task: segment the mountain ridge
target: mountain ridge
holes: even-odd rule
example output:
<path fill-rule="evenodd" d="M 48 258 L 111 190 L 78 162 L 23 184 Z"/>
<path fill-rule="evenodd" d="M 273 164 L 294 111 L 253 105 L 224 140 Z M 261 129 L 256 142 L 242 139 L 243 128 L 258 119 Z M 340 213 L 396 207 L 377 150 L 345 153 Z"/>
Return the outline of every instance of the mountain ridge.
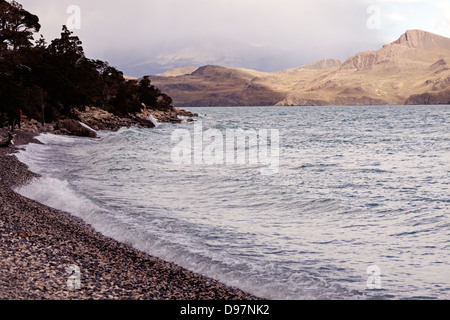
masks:
<path fill-rule="evenodd" d="M 175 105 L 179 107 L 202 106 L 239 106 L 243 105 L 256 106 L 274 105 L 278 106 L 301 105 L 354 105 L 411 104 L 427 102 L 450 104 L 450 39 L 439 35 L 420 30 L 408 30 L 396 40 L 376 50 L 359 52 L 347 58 L 344 62 L 334 59 L 326 59 L 295 68 L 287 69 L 276 72 L 264 72 L 248 69 L 231 68 L 214 65 L 209 65 L 186 70 L 194 72 L 183 74 L 174 72 L 172 76 L 150 76 L 152 83 L 166 92 L 172 97 Z"/>

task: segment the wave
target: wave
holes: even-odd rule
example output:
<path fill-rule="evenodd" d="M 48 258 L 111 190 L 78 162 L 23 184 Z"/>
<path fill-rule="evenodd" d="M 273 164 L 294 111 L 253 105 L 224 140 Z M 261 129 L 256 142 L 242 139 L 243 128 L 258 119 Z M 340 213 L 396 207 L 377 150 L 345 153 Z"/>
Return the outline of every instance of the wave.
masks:
<path fill-rule="evenodd" d="M 33 179 L 26 185 L 16 188 L 17 193 L 53 208 L 67 212 L 81 219 L 105 236 L 112 238 L 149 254 L 177 264 L 194 271 L 219 280 L 228 285 L 239 287 L 258 296 L 274 299 L 313 299 L 349 295 L 344 287 L 331 284 L 314 276 L 307 271 L 296 271 L 286 276 L 286 268 L 281 261 L 273 261 L 262 265 L 254 259 L 261 254 L 249 242 L 244 249 L 222 248 L 221 244 L 216 247 L 214 243 L 224 241 L 217 238 L 219 234 L 226 235 L 227 239 L 235 239 L 238 234 L 228 228 L 223 229 L 219 226 L 212 230 L 200 221 L 185 218 L 186 213 L 180 214 L 177 209 L 155 204 L 154 208 L 147 206 L 141 208 L 130 199 L 119 200 L 113 205 L 108 197 L 99 197 L 97 193 L 104 195 L 100 189 L 89 195 L 77 185 L 72 183 L 70 174 L 65 174 L 66 178 L 62 178 L 56 163 L 51 163 L 55 156 L 59 161 L 63 160 L 58 153 L 58 148 L 78 148 L 77 143 L 89 148 L 87 140 L 46 134 L 38 137 L 43 144 L 30 144 L 20 152 L 19 158 L 30 166 L 35 172 L 43 173 L 42 177 Z M 137 128 L 116 133 L 104 135 L 105 144 L 120 145 L 140 134 Z M 241 241 L 245 243 L 249 240 L 244 237 Z M 66 149 L 64 154 L 71 154 Z M 51 166 L 55 171 L 49 170 Z"/>
<path fill-rule="evenodd" d="M 35 178 L 26 185 L 16 188 L 14 191 L 23 196 L 36 201 L 49 207 L 69 213 L 83 220 L 88 224 L 93 226 L 97 231 L 108 237 L 117 238 L 117 235 L 122 234 L 121 241 L 126 242 L 134 236 L 131 233 L 127 235 L 122 228 L 119 227 L 119 222 L 113 213 L 106 210 L 88 198 L 79 193 L 72 187 L 68 181 L 47 177 Z"/>
<path fill-rule="evenodd" d="M 149 115 L 151 116 L 147 117 L 147 120 L 149 120 L 156 126 L 154 127 L 158 127 L 160 124 L 160 123 L 153 115 Z"/>
<path fill-rule="evenodd" d="M 92 131 L 97 132 L 97 130 L 95 130 L 86 124 L 80 121 L 78 121 L 80 124 L 81 125 L 87 129 Z"/>
<path fill-rule="evenodd" d="M 330 284 L 313 276 L 307 272 L 297 272 L 293 273 L 282 281 L 276 281 L 276 278 L 270 279 L 275 275 L 280 275 L 284 268 L 278 262 L 271 262 L 263 266 L 256 265 L 249 260 L 222 252 L 210 252 L 188 235 L 183 234 L 183 230 L 179 230 L 179 226 L 173 226 L 174 230 L 168 230 L 164 224 L 153 226 L 153 229 L 162 229 L 151 232 L 149 225 L 145 234 L 138 226 L 140 222 L 131 218 L 121 211 L 109 211 L 77 191 L 68 181 L 49 177 L 42 177 L 31 180 L 29 184 L 15 189 L 17 193 L 55 209 L 70 213 L 86 222 L 103 235 L 124 243 L 144 252 L 181 265 L 195 271 L 220 280 L 229 285 L 242 288 L 257 295 L 271 299 L 313 299 L 324 298 L 350 294 L 343 287 Z M 252 251 L 249 247 L 248 257 L 252 257 Z"/>
<path fill-rule="evenodd" d="M 297 117 L 290 111 L 284 115 L 248 112 L 243 120 L 241 109 L 207 109 L 213 114 L 203 119 L 203 130 L 218 129 L 223 133 L 232 128 L 280 128 L 280 173 L 269 177 L 261 176 L 250 166 L 225 165 L 211 166 L 174 165 L 171 160 L 171 135 L 176 128 L 190 129 L 191 124 L 160 124 L 157 130 L 124 128 L 116 132 L 98 131 L 99 139 L 86 139 L 45 134 L 37 137 L 43 144 L 26 146 L 17 157 L 42 177 L 17 191 L 40 202 L 76 214 L 104 235 L 133 246 L 137 249 L 260 296 L 271 299 L 358 299 L 367 294 L 365 273 L 368 265 L 377 264 L 383 271 L 383 290 L 397 298 L 409 298 L 412 291 L 423 296 L 448 296 L 449 282 L 437 276 L 448 264 L 448 224 L 445 213 L 448 207 L 445 159 L 445 141 L 437 142 L 432 156 L 424 159 L 422 154 L 404 153 L 405 148 L 429 136 L 419 127 L 413 130 L 392 116 L 393 125 L 404 131 L 400 139 L 387 144 L 381 141 L 392 133 L 380 130 L 369 121 L 358 124 L 362 133 L 367 127 L 374 131 L 364 138 L 364 149 L 360 143 L 343 145 L 335 133 L 361 141 L 360 129 L 342 127 L 340 119 L 353 116 L 342 111 L 342 115 L 324 109 L 318 114 L 308 110 L 309 117 Z M 415 282 L 402 276 L 420 269 L 428 272 Z M 367 108 L 364 115 L 369 119 L 378 115 Z M 435 292 L 430 288 L 438 284 L 447 291 Z M 327 139 L 310 140 L 318 133 Z M 414 264 L 410 261 L 414 250 Z"/>
<path fill-rule="evenodd" d="M 92 202 L 78 194 L 72 189 L 67 181 L 49 177 L 42 177 L 40 178 L 35 178 L 26 185 L 16 188 L 15 191 L 21 195 L 39 202 L 52 208 L 72 213 L 82 218 L 87 218 L 87 220 L 92 220 L 89 216 L 94 216 L 96 212 L 102 210 Z"/>

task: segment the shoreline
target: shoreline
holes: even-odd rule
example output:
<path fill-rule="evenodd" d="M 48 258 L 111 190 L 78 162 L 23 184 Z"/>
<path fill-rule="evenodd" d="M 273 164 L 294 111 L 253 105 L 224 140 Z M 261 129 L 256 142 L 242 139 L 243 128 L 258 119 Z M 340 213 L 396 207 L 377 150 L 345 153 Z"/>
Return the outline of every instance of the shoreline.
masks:
<path fill-rule="evenodd" d="M 14 156 L 18 146 L 38 141 L 33 138 L 39 134 L 20 131 L 15 131 L 15 146 L 0 149 L 0 258 L 3 262 L 0 266 L 0 300 L 257 300 L 261 299 L 237 288 L 228 286 L 218 281 L 149 255 L 110 238 L 104 236 L 80 219 L 68 213 L 48 207 L 14 192 L 13 188 L 25 184 L 33 178 L 38 177 Z M 72 265 L 79 266 L 81 289 L 70 290 L 67 284 L 70 274 L 65 270 Z"/>

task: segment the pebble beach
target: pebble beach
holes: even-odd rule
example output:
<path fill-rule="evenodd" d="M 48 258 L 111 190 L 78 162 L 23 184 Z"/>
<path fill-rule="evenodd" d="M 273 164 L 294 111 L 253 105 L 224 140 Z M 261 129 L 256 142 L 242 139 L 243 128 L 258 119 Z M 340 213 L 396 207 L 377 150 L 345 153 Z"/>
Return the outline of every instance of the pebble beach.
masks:
<path fill-rule="evenodd" d="M 40 143 L 33 138 L 37 134 L 15 131 L 15 145 L 0 150 L 0 300 L 257 300 L 260 299 L 237 288 L 227 286 L 219 282 L 144 253 L 102 235 L 81 220 L 65 212 L 53 209 L 24 197 L 14 192 L 15 187 L 25 184 L 36 176 L 13 155 L 21 145 L 33 142 Z M 79 286 L 71 286 L 67 279 L 75 275 Z M 74 267 L 79 270 L 79 274 L 73 274 Z"/>

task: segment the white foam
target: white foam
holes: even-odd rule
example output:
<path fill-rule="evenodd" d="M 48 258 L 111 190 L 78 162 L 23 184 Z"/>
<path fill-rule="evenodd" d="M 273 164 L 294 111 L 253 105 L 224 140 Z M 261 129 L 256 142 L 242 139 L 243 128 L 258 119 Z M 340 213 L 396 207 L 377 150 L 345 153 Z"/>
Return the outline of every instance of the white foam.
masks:
<path fill-rule="evenodd" d="M 135 235 L 125 230 L 119 221 L 122 217 L 116 213 L 113 214 L 102 208 L 89 199 L 75 191 L 67 181 L 48 177 L 35 178 L 28 184 L 15 189 L 16 192 L 23 196 L 36 201 L 49 207 L 69 213 L 81 219 L 93 227 L 99 232 L 108 237 L 116 238 L 116 240 L 123 242 L 129 242 Z"/>
<path fill-rule="evenodd" d="M 123 128 L 115 133 L 101 132 L 104 136 L 101 142 L 94 142 L 90 139 L 45 134 L 37 137 L 44 145 L 33 144 L 27 145 L 24 151 L 18 156 L 19 160 L 29 165 L 31 170 L 43 174 L 42 178 L 32 180 L 29 184 L 15 190 L 20 194 L 50 207 L 68 212 L 80 218 L 104 235 L 132 246 L 140 250 L 219 280 L 227 284 L 241 288 L 259 296 L 272 299 L 307 297 L 312 299 L 329 290 L 331 296 L 338 296 L 337 290 L 331 290 L 327 284 L 318 283 L 307 274 L 295 274 L 283 280 L 284 265 L 276 263 L 261 265 L 238 255 L 238 252 L 223 250 L 217 251 L 211 250 L 208 244 L 204 245 L 200 236 L 188 230 L 201 230 L 202 220 L 197 225 L 192 214 L 188 213 L 189 219 L 183 219 L 183 211 L 167 203 L 167 207 L 172 209 L 165 213 L 165 205 L 158 206 L 157 210 L 147 208 L 145 215 L 133 214 L 134 207 L 124 198 L 123 206 L 109 206 L 108 198 L 96 198 L 95 192 L 97 188 L 103 189 L 101 185 L 91 185 L 89 191 L 80 191 L 84 188 L 69 176 L 66 170 L 75 164 L 68 164 L 66 156 L 73 153 L 73 146 L 78 154 L 83 153 L 84 143 L 105 143 L 114 145 L 128 143 L 127 138 L 134 137 L 134 133 L 141 133 L 140 129 L 133 128 L 129 129 Z M 157 219 L 147 220 L 154 210 Z M 163 134 L 165 130 L 156 130 L 158 135 Z M 164 196 L 157 203 L 165 203 Z M 214 238 L 216 231 L 210 231 Z M 58 151 L 60 147 L 62 151 L 62 157 Z M 195 229 L 190 228 L 195 223 Z M 162 193 L 153 195 L 156 197 Z"/>
<path fill-rule="evenodd" d="M 87 139 L 83 138 L 44 133 L 34 137 L 42 144 L 30 143 L 20 148 L 19 152 L 15 154 L 19 161 L 26 164 L 33 173 L 43 174 L 45 169 L 58 169 L 58 159 L 52 157 L 52 149 L 56 146 L 63 146 L 72 144 L 79 141 L 86 141 Z"/>
<path fill-rule="evenodd" d="M 49 177 L 35 178 L 27 185 L 15 189 L 15 191 L 23 196 L 34 200 L 55 209 L 67 212 L 81 219 L 104 235 L 132 246 L 137 249 L 173 262 L 183 265 L 188 268 L 212 277 L 222 278 L 222 281 L 235 286 L 241 285 L 263 296 L 280 297 L 275 292 L 269 293 L 267 287 L 256 288 L 252 285 L 252 281 L 248 281 L 238 272 L 229 271 L 227 276 L 231 276 L 232 280 L 223 278 L 224 268 L 214 263 L 215 259 L 196 247 L 194 243 L 190 243 L 191 239 L 182 233 L 175 239 L 167 239 L 165 234 L 160 232 L 158 237 L 150 236 L 153 232 L 142 234 L 142 229 L 135 226 L 136 221 L 117 212 L 111 213 L 102 208 L 89 199 L 75 191 L 68 181 Z M 241 263 L 232 259 L 226 263 L 232 269 L 232 265 Z M 217 259 L 223 259 L 222 253 Z M 147 229 L 153 228 L 148 224 Z"/>
<path fill-rule="evenodd" d="M 82 126 L 89 130 L 93 131 L 94 132 L 98 132 L 84 123 L 80 121 L 78 121 Z"/>
<path fill-rule="evenodd" d="M 39 202 L 52 208 L 69 212 L 77 215 L 81 217 L 87 216 L 90 213 L 101 210 L 100 208 L 87 199 L 84 199 L 73 191 L 70 187 L 68 182 L 64 180 L 61 180 L 49 177 L 35 178 L 27 185 L 19 187 L 15 191 L 21 195 Z"/>
<path fill-rule="evenodd" d="M 82 139 L 86 139 L 84 138 L 76 137 L 74 136 L 58 135 L 50 133 L 44 133 L 35 137 L 37 140 L 46 145 L 51 144 L 63 144 L 72 142 L 76 140 Z M 31 144 L 27 145 L 28 146 Z"/>
<path fill-rule="evenodd" d="M 148 118 L 147 116 L 147 120 L 149 120 L 156 126 L 154 127 L 158 127 L 160 124 L 156 118 L 152 115 L 151 114 Z"/>

